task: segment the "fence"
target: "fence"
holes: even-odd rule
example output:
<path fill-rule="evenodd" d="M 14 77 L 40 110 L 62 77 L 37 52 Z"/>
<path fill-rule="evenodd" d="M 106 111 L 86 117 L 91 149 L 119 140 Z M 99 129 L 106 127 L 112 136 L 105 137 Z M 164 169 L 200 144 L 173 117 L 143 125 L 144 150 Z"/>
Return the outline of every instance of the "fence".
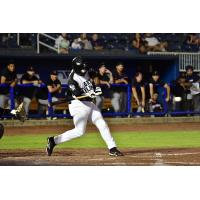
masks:
<path fill-rule="evenodd" d="M 153 116 L 179 115 L 198 114 L 200 114 L 200 112 L 186 111 L 173 111 L 171 110 L 169 105 L 165 100 L 166 94 L 166 90 L 163 88 L 161 88 L 163 91 L 161 98 L 163 109 L 163 111 L 159 112 L 133 112 L 132 105 L 131 107 L 132 101 L 132 97 L 131 86 L 130 84 L 126 85 L 120 84 L 111 84 L 112 88 L 110 89 L 117 87 L 123 87 L 125 91 L 126 89 L 127 95 L 127 107 L 126 112 L 111 112 L 103 113 L 104 116 L 108 116 L 112 117 L 119 116 L 139 116 Z M 10 108 L 10 110 L 11 110 L 15 108 L 15 92 L 13 87 L 10 87 L 6 84 L 0 84 L 0 87 L 9 87 Z M 52 107 L 48 107 L 48 115 L 45 116 L 48 117 L 53 117 L 68 118 L 71 116 L 68 114 L 56 114 L 52 112 Z M 17 87 L 28 87 L 26 88 L 32 87 L 36 87 L 32 84 L 18 84 Z M 52 98 L 51 93 L 48 92 L 48 103 L 52 103 Z M 68 89 L 68 85 L 64 84 L 62 86 L 62 90 Z M 41 116 L 37 115 L 31 115 L 28 117 L 32 118 L 36 118 Z M 1 117 L 8 118 L 12 118 L 12 115 L 4 115 Z M 46 87 L 46 84 L 42 84 L 38 87 Z"/>
<path fill-rule="evenodd" d="M 200 53 L 196 53 L 180 52 L 148 52 L 148 55 L 165 56 L 178 56 L 179 62 L 179 71 L 181 71 L 181 72 L 186 70 L 186 66 L 188 65 L 192 65 L 194 67 L 194 71 L 199 72 L 200 72 Z"/>

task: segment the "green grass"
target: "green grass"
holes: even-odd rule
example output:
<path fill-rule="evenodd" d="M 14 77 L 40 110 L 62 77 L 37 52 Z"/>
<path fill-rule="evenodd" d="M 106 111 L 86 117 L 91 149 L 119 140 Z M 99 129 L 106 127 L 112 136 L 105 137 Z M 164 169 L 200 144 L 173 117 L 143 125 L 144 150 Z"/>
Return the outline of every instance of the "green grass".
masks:
<path fill-rule="evenodd" d="M 171 147 L 169 148 L 194 147 L 200 147 L 200 131 L 178 131 L 170 132 L 162 131 L 160 132 L 117 132 L 113 133 L 113 137 L 114 137 L 117 143 L 120 148 L 166 148 Z M 0 149 L 35 149 L 39 148 L 40 149 L 45 147 L 46 143 L 46 137 L 48 136 L 43 134 L 39 135 L 24 135 L 20 136 L 20 132 L 18 136 L 4 136 L 0 141 Z M 58 146 L 58 148 L 104 148 L 105 145 L 99 133 L 90 133 L 86 134 L 80 138 L 69 141 Z"/>

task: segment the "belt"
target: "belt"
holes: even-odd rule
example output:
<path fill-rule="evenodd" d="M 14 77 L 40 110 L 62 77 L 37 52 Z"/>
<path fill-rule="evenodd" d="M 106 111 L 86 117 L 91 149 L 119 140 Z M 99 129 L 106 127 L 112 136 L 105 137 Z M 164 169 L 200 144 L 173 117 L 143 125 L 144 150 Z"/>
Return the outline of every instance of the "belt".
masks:
<path fill-rule="evenodd" d="M 86 97 L 78 100 L 81 101 L 86 101 L 93 102 L 93 98 L 92 100 L 90 97 Z M 67 103 L 70 104 L 71 104 L 73 100 L 77 100 L 75 99 L 72 100 Z"/>

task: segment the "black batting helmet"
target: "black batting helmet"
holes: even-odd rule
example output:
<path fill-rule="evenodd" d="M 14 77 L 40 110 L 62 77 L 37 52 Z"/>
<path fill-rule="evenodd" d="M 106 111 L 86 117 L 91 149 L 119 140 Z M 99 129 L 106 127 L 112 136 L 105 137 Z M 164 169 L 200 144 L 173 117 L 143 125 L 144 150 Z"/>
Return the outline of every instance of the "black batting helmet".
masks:
<path fill-rule="evenodd" d="M 85 75 L 86 71 L 87 73 L 88 68 L 86 64 L 85 62 L 84 64 L 82 57 L 75 57 L 74 59 L 73 57 L 72 63 L 72 67 L 75 72 L 76 73 L 80 75 Z"/>

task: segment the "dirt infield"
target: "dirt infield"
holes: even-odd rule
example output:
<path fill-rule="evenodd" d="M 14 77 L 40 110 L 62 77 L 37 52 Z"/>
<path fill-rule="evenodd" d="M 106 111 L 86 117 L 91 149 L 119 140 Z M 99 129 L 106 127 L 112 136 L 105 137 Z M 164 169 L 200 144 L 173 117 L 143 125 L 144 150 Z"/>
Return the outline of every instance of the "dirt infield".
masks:
<path fill-rule="evenodd" d="M 94 166 L 98 165 L 103 166 L 150 166 L 177 166 L 200 165 L 200 148 L 193 149 L 132 149 L 127 149 L 123 151 L 125 155 L 124 157 L 109 157 L 107 151 L 102 149 L 74 149 L 56 150 L 53 156 L 49 157 L 45 154 L 44 150 L 20 150 L 10 151 L 0 150 L 0 165 L 5 166 L 9 165 L 16 166 L 61 166 Z"/>

